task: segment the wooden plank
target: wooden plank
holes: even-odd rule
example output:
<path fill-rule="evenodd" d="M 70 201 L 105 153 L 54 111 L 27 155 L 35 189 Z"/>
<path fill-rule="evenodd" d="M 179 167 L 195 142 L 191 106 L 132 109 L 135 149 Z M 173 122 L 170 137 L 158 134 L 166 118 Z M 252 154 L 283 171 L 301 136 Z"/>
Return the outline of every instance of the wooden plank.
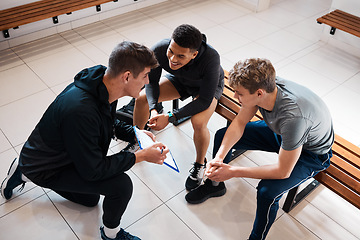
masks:
<path fill-rule="evenodd" d="M 340 136 L 335 134 L 335 142 L 343 148 L 350 152 L 358 158 L 360 158 L 360 148 L 350 142 L 346 140 Z M 358 164 L 357 165 L 360 169 L 360 164 Z"/>
<path fill-rule="evenodd" d="M 331 159 L 331 164 L 335 166 L 340 169 L 341 169 L 342 173 L 350 176 L 353 178 L 357 179 L 357 181 L 360 181 L 360 169 L 358 168 L 357 168 L 350 163 L 348 162 L 351 162 L 351 159 L 343 159 L 338 156 L 334 155 L 333 156 Z M 332 147 L 336 147 L 336 143 L 335 145 Z"/>
<path fill-rule="evenodd" d="M 360 18 L 356 16 L 342 11 L 337 9 L 317 19 L 318 22 L 326 24 L 330 26 L 341 30 L 354 35 L 360 37 Z"/>
<path fill-rule="evenodd" d="M 51 1 L 47 0 L 44 0 L 24 5 L 0 11 L 0 31 L 26 24 L 50 18 L 71 12 L 98 5 L 108 2 L 112 2 L 112 0 L 80 0 L 76 1 L 68 0 L 57 0 Z"/>
<path fill-rule="evenodd" d="M 358 194 L 360 194 L 360 188 L 359 179 L 353 178 L 349 175 L 345 173 L 340 169 L 338 168 L 333 164 L 332 164 L 325 170 L 326 174 L 327 174 L 338 181 L 343 185 L 350 189 Z M 320 182 L 323 183 L 327 183 L 325 182 Z"/>

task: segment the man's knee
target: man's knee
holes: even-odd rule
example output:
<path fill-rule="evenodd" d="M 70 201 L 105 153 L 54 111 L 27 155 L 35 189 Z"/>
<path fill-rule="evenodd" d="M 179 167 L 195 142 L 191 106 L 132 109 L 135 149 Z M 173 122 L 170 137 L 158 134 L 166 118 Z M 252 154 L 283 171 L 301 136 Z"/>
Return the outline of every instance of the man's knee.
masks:
<path fill-rule="evenodd" d="M 126 199 L 130 199 L 132 195 L 133 191 L 133 184 L 131 179 L 125 172 L 118 177 L 115 179 L 117 180 L 112 183 L 112 187 L 116 193 L 117 194 L 121 195 L 122 197 Z"/>
<path fill-rule="evenodd" d="M 137 106 L 146 106 L 148 105 L 147 98 L 145 92 L 146 91 L 141 91 L 139 96 L 135 101 Z"/>
<path fill-rule="evenodd" d="M 206 129 L 207 129 L 207 121 L 206 121 L 199 119 L 194 119 L 192 116 L 191 120 L 192 126 L 194 131 L 197 132 L 195 131 L 200 131 Z"/>
<path fill-rule="evenodd" d="M 227 129 L 227 127 L 224 127 L 224 128 L 217 130 L 217 133 L 216 131 L 214 141 L 217 142 L 221 142 L 224 137 L 225 133 Z"/>
<path fill-rule="evenodd" d="M 279 192 L 280 190 L 276 183 L 272 180 L 261 180 L 257 187 L 257 198 L 260 199 L 268 199 L 266 200 L 280 199 L 282 195 L 283 194 Z"/>

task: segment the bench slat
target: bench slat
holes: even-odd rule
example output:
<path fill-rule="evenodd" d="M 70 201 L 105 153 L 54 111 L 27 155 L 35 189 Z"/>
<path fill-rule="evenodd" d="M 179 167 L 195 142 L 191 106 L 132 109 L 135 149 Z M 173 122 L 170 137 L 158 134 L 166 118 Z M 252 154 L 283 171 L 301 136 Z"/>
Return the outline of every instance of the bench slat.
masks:
<path fill-rule="evenodd" d="M 351 154 L 355 155 L 359 160 L 360 156 L 360 148 L 346 140 L 340 136 L 339 135 L 335 135 L 335 143 L 336 143 L 341 146 L 341 147 L 347 151 L 351 152 Z M 359 163 L 357 165 L 360 169 L 360 163 Z"/>
<path fill-rule="evenodd" d="M 43 0 L 12 8 L 0 11 L 0 31 L 9 29 L 15 27 L 33 22 L 42 20 L 54 17 L 71 12 L 98 5 L 108 2 L 112 2 L 114 0 L 80 0 L 76 1 L 62 0 L 57 0 L 51 1 L 47 0 Z"/>
<path fill-rule="evenodd" d="M 346 29 L 355 31 L 359 31 L 360 29 L 359 25 L 360 23 L 356 23 L 350 19 L 345 19 L 340 16 L 324 16 L 322 19 L 325 24 L 330 23 L 331 23 L 331 26 L 333 26 L 337 25 L 339 29 Z"/>
<path fill-rule="evenodd" d="M 360 194 L 360 187 L 359 180 L 358 178 L 354 178 L 345 172 L 342 171 L 342 169 L 338 168 L 337 167 L 335 164 L 331 164 L 325 171 L 325 173 L 342 183 L 345 186 L 358 194 Z M 357 173 L 359 174 L 359 169 Z"/>
<path fill-rule="evenodd" d="M 335 166 L 342 171 L 343 171 L 343 174 L 349 175 L 353 178 L 357 179 L 357 181 L 360 181 L 360 169 L 351 164 L 351 161 L 343 159 L 336 155 L 332 155 L 334 156 L 331 159 L 331 164 Z M 336 147 L 336 144 L 332 146 Z"/>
<path fill-rule="evenodd" d="M 337 9 L 317 19 L 317 22 L 326 24 L 330 26 L 341 30 L 354 35 L 358 37 L 360 37 L 360 18 L 356 16 Z"/>

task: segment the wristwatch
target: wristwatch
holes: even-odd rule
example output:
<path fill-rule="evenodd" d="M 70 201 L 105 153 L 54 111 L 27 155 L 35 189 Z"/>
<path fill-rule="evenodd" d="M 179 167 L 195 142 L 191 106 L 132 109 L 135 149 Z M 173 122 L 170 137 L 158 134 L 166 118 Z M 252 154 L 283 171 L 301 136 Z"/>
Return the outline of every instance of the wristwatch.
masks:
<path fill-rule="evenodd" d="M 169 110 L 168 114 L 169 118 L 168 120 L 170 123 L 174 123 L 176 120 L 175 115 L 171 112 Z"/>

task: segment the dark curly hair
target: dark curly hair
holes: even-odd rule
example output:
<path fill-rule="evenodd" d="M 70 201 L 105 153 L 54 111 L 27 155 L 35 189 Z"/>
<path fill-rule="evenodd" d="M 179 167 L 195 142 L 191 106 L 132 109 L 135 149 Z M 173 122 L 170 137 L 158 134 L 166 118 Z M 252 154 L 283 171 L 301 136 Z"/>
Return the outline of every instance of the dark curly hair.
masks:
<path fill-rule="evenodd" d="M 200 47 L 202 42 L 202 37 L 203 39 L 201 32 L 195 27 L 191 25 L 187 24 L 183 24 L 179 26 L 173 31 L 172 38 L 175 42 L 177 44 L 181 47 L 185 48 L 189 48 L 193 51 L 197 51 Z"/>

